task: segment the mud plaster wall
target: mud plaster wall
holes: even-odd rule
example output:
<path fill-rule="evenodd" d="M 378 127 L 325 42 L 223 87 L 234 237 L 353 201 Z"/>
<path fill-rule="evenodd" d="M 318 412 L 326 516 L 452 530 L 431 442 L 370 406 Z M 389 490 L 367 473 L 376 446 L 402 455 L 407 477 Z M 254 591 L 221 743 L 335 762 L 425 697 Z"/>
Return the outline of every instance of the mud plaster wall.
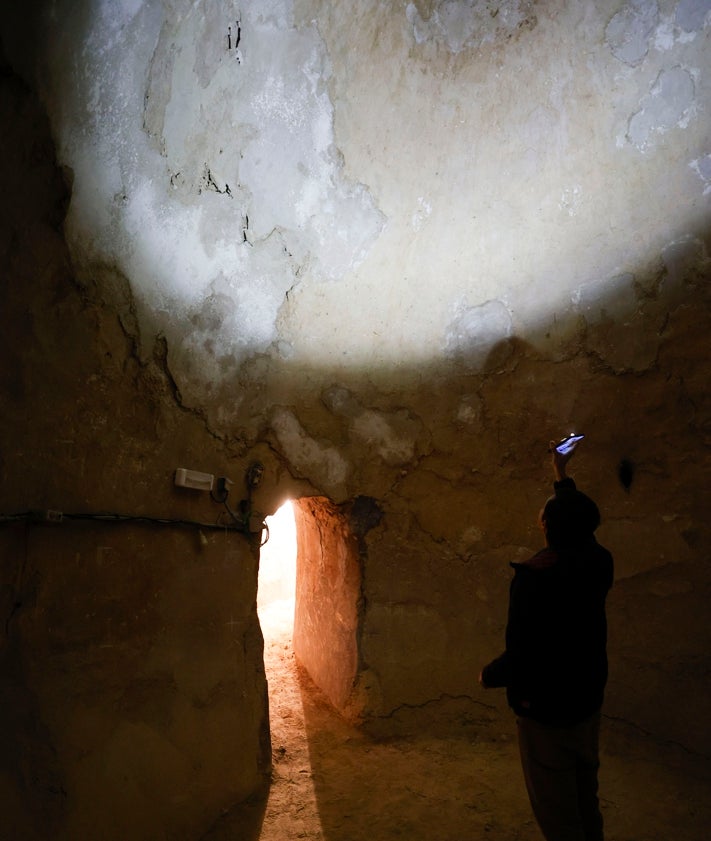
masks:
<path fill-rule="evenodd" d="M 38 116 L 27 116 L 16 78 L 8 79 L 11 144 L 3 213 L 6 290 L 3 311 L 3 495 L 5 511 L 52 507 L 148 512 L 215 519 L 211 502 L 172 489 L 172 470 L 181 464 L 240 480 L 252 459 L 266 466 L 254 503 L 268 514 L 286 497 L 322 496 L 341 506 L 366 498 L 373 516 L 357 526 L 361 571 L 356 674 L 348 713 L 383 717 L 408 706 L 433 708 L 451 696 L 502 705 L 475 687 L 479 666 L 501 646 L 511 561 L 539 547 L 535 516 L 549 491 L 546 441 L 576 426 L 589 434 L 574 475 L 603 508 L 600 538 L 617 557 L 617 582 L 609 603 L 611 677 L 605 713 L 697 752 L 709 754 L 709 367 L 709 19 L 703 2 L 566 4 L 502 3 L 324 4 L 312 2 L 200 6 L 134 2 L 111 7 L 53 4 L 54 11 L 3 23 L 6 56 L 42 100 L 68 191 L 68 205 Z M 10 760 L 3 778 L 18 810 L 41 801 L 53 820 L 91 826 L 110 797 L 125 820 L 145 789 L 171 767 L 155 824 L 209 825 L 209 816 L 256 785 L 263 757 L 264 687 L 254 606 L 256 567 L 247 544 L 125 527 L 120 533 L 73 526 L 58 532 L 3 530 L 8 588 L 6 651 L 14 670 L 8 691 L 32 702 L 8 757 L 31 745 L 35 773 Z M 203 731 L 215 725 L 234 764 L 225 776 Z M 197 778 L 209 795 L 175 807 L 174 787 Z M 206 637 L 190 632 L 182 592 L 200 596 L 195 611 Z M 108 642 L 117 622 L 125 624 L 120 667 Z M 94 765 L 115 770 L 100 800 Z M 634 467 L 628 490 L 618 478 L 623 458 Z M 63 702 L 66 682 L 83 697 Z M 92 681 L 77 681 L 89 657 Z M 205 658 L 211 674 L 192 673 Z M 77 630 L 77 615 L 94 623 Z"/>
<path fill-rule="evenodd" d="M 194 460 L 220 474 L 240 463 L 223 443 L 208 435 L 201 419 L 177 406 L 159 341 L 150 360 L 138 361 L 131 327 L 130 294 L 102 300 L 75 284 L 61 230 L 68 195 L 55 161 L 45 114 L 19 78 L 3 65 L 0 81 L 2 204 L 0 211 L 3 293 L 0 366 L 2 416 L 0 562 L 0 795 L 3 838 L 129 838 L 198 837 L 230 805 L 249 796 L 262 782 L 271 760 L 261 634 L 255 608 L 258 548 L 243 535 L 208 526 L 216 522 L 216 508 L 199 495 L 173 488 L 174 467 Z M 33 509 L 62 511 L 65 521 L 53 525 L 6 519 Z M 147 518 L 124 523 L 66 519 L 70 515 L 108 512 Z M 206 528 L 159 524 L 155 519 L 205 522 Z"/>
<path fill-rule="evenodd" d="M 352 700 L 353 688 L 358 671 L 358 627 L 363 608 L 361 567 L 357 540 L 349 521 L 354 508 L 348 505 L 344 511 L 323 499 L 310 498 L 298 502 L 295 507 L 298 541 L 293 648 L 297 658 L 333 705 L 345 713 Z"/>

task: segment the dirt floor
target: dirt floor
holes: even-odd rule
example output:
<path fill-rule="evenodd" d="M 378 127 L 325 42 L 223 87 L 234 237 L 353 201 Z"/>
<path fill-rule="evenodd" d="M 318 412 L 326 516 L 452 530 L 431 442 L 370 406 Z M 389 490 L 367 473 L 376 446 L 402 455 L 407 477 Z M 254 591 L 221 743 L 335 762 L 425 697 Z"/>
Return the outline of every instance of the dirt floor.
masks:
<path fill-rule="evenodd" d="M 269 795 L 229 812 L 204 841 L 290 841 L 295 838 L 329 841 L 387 841 L 406 838 L 410 841 L 468 841 L 475 839 L 498 841 L 542 841 L 526 797 L 518 761 L 514 719 L 507 711 L 475 699 L 453 699 L 400 713 L 369 733 L 347 725 L 333 710 L 294 660 L 288 621 L 270 629 L 265 648 L 265 663 L 270 687 L 273 769 Z M 711 762 L 672 745 L 660 745 L 628 725 L 603 718 L 601 797 L 608 841 L 706 841 L 711 835 Z M 266 611 L 261 618 L 265 631 L 271 620 Z M 267 609 L 278 616 L 279 606 Z"/>

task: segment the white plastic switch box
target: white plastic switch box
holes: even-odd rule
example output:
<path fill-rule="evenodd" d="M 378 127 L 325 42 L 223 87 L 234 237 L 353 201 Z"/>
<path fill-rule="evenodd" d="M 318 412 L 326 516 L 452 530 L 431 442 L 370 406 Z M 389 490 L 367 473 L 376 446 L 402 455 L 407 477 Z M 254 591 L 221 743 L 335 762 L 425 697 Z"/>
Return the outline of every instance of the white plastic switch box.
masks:
<path fill-rule="evenodd" d="M 214 475 L 184 468 L 177 468 L 175 474 L 175 485 L 179 487 L 183 487 L 200 490 L 211 491 L 213 486 L 214 479 Z"/>

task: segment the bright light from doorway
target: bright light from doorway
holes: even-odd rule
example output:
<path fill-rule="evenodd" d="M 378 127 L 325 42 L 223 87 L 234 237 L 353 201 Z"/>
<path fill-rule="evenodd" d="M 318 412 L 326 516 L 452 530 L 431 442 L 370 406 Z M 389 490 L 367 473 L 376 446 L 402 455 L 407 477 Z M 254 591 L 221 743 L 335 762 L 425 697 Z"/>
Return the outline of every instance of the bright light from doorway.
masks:
<path fill-rule="evenodd" d="M 265 521 L 269 529 L 269 539 L 260 552 L 257 606 L 264 639 L 264 664 L 269 694 L 269 719 L 271 742 L 277 758 L 273 766 L 270 786 L 259 841 L 297 837 L 324 838 L 311 764 L 304 711 L 303 696 L 304 690 L 298 674 L 292 643 L 294 620 L 297 542 L 294 506 L 289 500 Z M 298 779 L 298 792 L 294 781 Z"/>
<path fill-rule="evenodd" d="M 257 606 L 261 625 L 265 636 L 278 636 L 282 633 L 290 633 L 293 629 L 296 572 L 296 554 L 297 550 L 296 527 L 292 501 L 287 501 L 266 521 L 269 531 L 269 539 L 260 551 Z"/>

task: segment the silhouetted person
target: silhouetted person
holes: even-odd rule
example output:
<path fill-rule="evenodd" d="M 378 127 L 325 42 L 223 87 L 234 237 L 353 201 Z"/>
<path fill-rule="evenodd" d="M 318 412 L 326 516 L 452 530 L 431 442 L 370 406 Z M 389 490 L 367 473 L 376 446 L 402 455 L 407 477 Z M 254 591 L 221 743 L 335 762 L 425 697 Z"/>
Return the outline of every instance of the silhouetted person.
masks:
<path fill-rule="evenodd" d="M 506 687 L 508 703 L 517 715 L 520 754 L 525 781 L 534 814 L 546 841 L 603 841 L 603 823 L 598 800 L 599 737 L 600 713 L 607 676 L 605 599 L 614 579 L 612 554 L 597 543 L 594 534 L 601 520 L 596 503 L 577 489 L 572 478 L 566 476 L 566 466 L 576 447 L 564 456 L 551 443 L 555 494 L 546 503 L 539 518 L 548 545 L 525 562 L 511 564 L 515 571 L 510 590 L 505 652 L 482 669 L 479 681 L 484 688 Z"/>

